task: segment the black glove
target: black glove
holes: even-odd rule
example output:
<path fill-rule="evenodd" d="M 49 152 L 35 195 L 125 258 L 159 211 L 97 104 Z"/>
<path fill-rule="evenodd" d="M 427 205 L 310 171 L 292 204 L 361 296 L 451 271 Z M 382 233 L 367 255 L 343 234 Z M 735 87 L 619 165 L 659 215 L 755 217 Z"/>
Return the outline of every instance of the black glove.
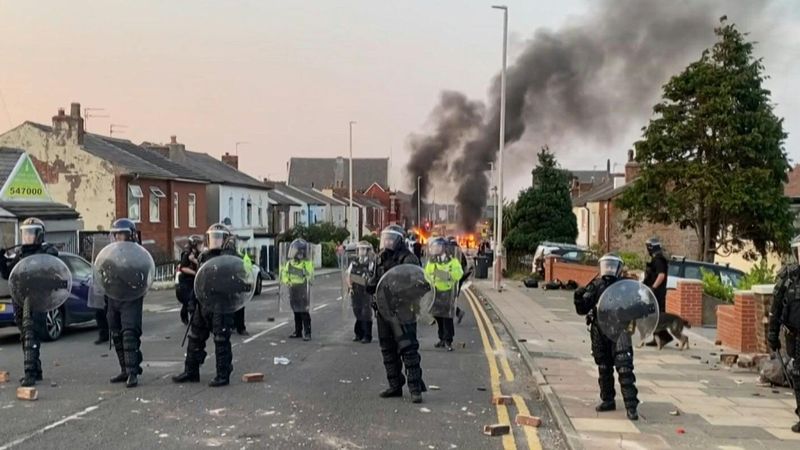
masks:
<path fill-rule="evenodd" d="M 779 336 L 773 333 L 770 333 L 767 339 L 769 346 L 772 351 L 778 351 L 781 349 L 781 345 L 780 341 Z"/>

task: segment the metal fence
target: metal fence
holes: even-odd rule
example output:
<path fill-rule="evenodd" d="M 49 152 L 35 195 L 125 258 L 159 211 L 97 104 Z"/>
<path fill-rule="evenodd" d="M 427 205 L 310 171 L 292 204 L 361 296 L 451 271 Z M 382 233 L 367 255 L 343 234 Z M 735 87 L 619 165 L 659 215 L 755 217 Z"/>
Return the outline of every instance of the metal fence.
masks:
<path fill-rule="evenodd" d="M 177 270 L 177 263 L 167 263 L 165 264 L 157 265 L 156 267 L 154 279 L 155 282 L 161 282 L 174 280 L 175 275 Z"/>
<path fill-rule="evenodd" d="M 505 269 L 507 273 L 521 273 L 530 274 L 532 271 L 532 256 L 529 252 L 508 251 L 506 258 Z"/>

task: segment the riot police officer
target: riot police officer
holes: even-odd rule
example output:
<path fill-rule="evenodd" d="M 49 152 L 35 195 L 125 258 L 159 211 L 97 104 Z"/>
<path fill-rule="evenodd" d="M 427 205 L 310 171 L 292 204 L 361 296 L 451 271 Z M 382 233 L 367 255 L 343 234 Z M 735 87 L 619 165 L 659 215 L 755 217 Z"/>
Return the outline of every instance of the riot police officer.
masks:
<path fill-rule="evenodd" d="M 447 241 L 448 241 L 448 245 L 447 249 L 450 255 L 454 257 L 458 255 L 463 274 L 458 283 L 458 294 L 460 295 L 461 288 L 466 280 L 468 279 L 472 272 L 472 271 L 469 267 L 468 261 L 465 255 L 460 249 L 457 239 L 453 236 L 448 236 Z M 456 314 L 458 323 L 461 323 L 465 314 L 463 310 L 457 305 L 456 308 Z"/>
<path fill-rule="evenodd" d="M 448 242 L 443 238 L 433 238 L 429 244 L 427 253 L 428 259 L 424 269 L 428 280 L 434 288 L 435 296 L 432 313 L 437 323 L 439 340 L 435 346 L 437 348 L 445 347 L 448 352 L 453 351 L 454 325 L 453 316 L 455 312 L 455 307 L 458 285 L 461 279 L 463 272 L 460 262 L 447 250 Z"/>
<path fill-rule="evenodd" d="M 233 368 L 232 363 L 233 356 L 230 339 L 234 321 L 233 314 L 208 311 L 198 302 L 189 326 L 188 341 L 184 372 L 172 377 L 173 382 L 177 383 L 192 382 L 199 382 L 199 368 L 204 363 L 206 355 L 205 345 L 209 336 L 212 332 L 214 337 L 216 364 L 216 377 L 209 382 L 209 386 L 216 387 L 228 385 Z M 199 261 L 200 267 L 212 258 L 222 255 L 241 256 L 230 246 L 230 241 L 234 238 L 228 227 L 219 222 L 210 226 L 206 233 L 205 250 L 200 254 Z"/>
<path fill-rule="evenodd" d="M 615 342 L 604 334 L 596 321 L 597 315 L 596 307 L 602 293 L 611 285 L 620 279 L 623 271 L 623 261 L 615 255 L 607 254 L 599 259 L 599 276 L 590 282 L 587 286 L 577 289 L 574 294 L 574 302 L 577 314 L 587 316 L 587 323 L 590 327 L 590 331 L 592 354 L 598 367 L 601 403 L 594 408 L 599 412 L 616 410 L 614 378 L 614 369 L 616 368 L 627 415 L 630 420 L 638 420 L 638 393 L 635 383 L 635 376 L 633 370 L 633 351 L 629 340 Z"/>
<path fill-rule="evenodd" d="M 36 254 L 49 254 L 58 257 L 58 250 L 51 244 L 45 242 L 45 225 L 39 218 L 28 218 L 23 221 L 19 228 L 21 244 L 18 251 L 9 259 L 5 249 L 0 251 L 0 270 L 4 279 L 8 279 L 13 268 L 23 258 Z M 20 331 L 24 358 L 24 377 L 20 380 L 22 386 L 34 386 L 36 381 L 42 381 L 42 370 L 40 358 L 40 343 L 36 325 L 41 322 L 31 314 L 23 314 L 24 310 L 22 306 L 15 305 L 14 312 L 14 319 Z"/>
<path fill-rule="evenodd" d="M 780 335 L 781 327 L 786 329 L 785 337 L 786 351 L 789 357 L 795 359 L 788 374 L 791 379 L 796 401 L 795 413 L 800 417 L 800 267 L 798 263 L 800 259 L 800 235 L 792 240 L 792 254 L 795 260 L 781 269 L 777 275 L 768 327 L 768 342 L 771 349 L 776 352 L 780 351 L 781 347 Z M 791 428 L 792 432 L 800 433 L 800 421 Z"/>
<path fill-rule="evenodd" d="M 290 244 L 286 257 L 287 261 L 282 266 L 280 271 L 281 283 L 288 287 L 289 302 L 294 315 L 295 331 L 289 338 L 301 338 L 305 341 L 311 340 L 310 291 L 310 285 L 314 277 L 314 266 L 309 257 L 309 245 L 305 240 L 297 239 Z"/>
<path fill-rule="evenodd" d="M 194 295 L 194 281 L 196 273 L 199 268 L 199 257 L 202 250 L 203 238 L 197 235 L 193 235 L 189 237 L 186 247 L 182 253 L 179 268 L 178 284 L 177 289 L 178 298 L 181 304 L 180 317 L 182 322 L 188 326 L 190 316 L 194 313 L 197 301 Z"/>
<path fill-rule="evenodd" d="M 372 341 L 372 297 L 367 291 L 366 283 L 371 277 L 375 269 L 374 249 L 370 243 L 366 241 L 360 241 L 356 247 L 356 260 L 351 262 L 347 270 L 347 277 L 349 281 L 351 302 L 355 319 L 354 330 L 354 342 L 369 343 Z"/>
<path fill-rule="evenodd" d="M 390 321 L 377 313 L 377 323 L 380 347 L 387 376 L 389 387 L 380 393 L 381 398 L 401 397 L 403 385 L 407 382 L 413 403 L 422 403 L 422 392 L 428 391 L 422 378 L 421 359 L 418 351 L 419 347 L 416 330 L 416 322 L 403 324 L 403 336 L 395 336 Z M 408 248 L 404 243 L 405 232 L 399 225 L 390 225 L 383 230 L 381 234 L 380 251 L 376 260 L 376 270 L 368 285 L 368 292 L 374 296 L 378 282 L 383 275 L 395 266 L 406 264 L 420 265 L 420 261 Z M 400 372 L 405 365 L 406 377 Z"/>
<path fill-rule="evenodd" d="M 111 383 L 126 383 L 126 387 L 134 387 L 138 385 L 138 377 L 142 372 L 141 366 L 142 354 L 140 350 L 141 344 L 143 304 L 143 297 L 130 301 L 122 301 L 106 296 L 105 300 L 107 305 L 107 317 L 111 338 L 120 363 L 121 373 L 110 380 Z M 136 226 L 132 220 L 125 218 L 121 218 L 113 222 L 110 232 L 113 242 L 132 242 L 140 244 Z"/>
<path fill-rule="evenodd" d="M 655 237 L 651 237 L 646 242 L 646 249 L 652 260 L 646 264 L 644 284 L 651 288 L 656 298 L 660 313 L 666 313 L 666 308 L 667 283 L 668 275 L 668 262 L 663 252 L 663 248 L 659 239 Z M 662 330 L 657 334 L 663 344 L 670 343 L 673 339 L 667 330 Z M 656 342 L 654 340 L 646 344 L 648 346 L 655 346 Z"/>

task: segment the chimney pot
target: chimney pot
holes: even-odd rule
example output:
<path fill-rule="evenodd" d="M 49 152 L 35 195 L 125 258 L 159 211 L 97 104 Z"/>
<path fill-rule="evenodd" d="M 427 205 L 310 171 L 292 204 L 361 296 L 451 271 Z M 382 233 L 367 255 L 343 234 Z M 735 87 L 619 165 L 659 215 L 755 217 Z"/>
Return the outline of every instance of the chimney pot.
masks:
<path fill-rule="evenodd" d="M 65 116 L 65 112 L 64 108 L 58 108 L 58 116 L 61 117 Z"/>
<path fill-rule="evenodd" d="M 170 135 L 170 143 L 173 144 L 177 144 L 177 139 L 176 135 L 172 135 L 171 137 Z"/>
<path fill-rule="evenodd" d="M 71 104 L 71 111 L 70 116 L 74 118 L 76 118 L 80 117 L 80 103 L 74 102 L 72 103 Z"/>
<path fill-rule="evenodd" d="M 628 162 L 630 162 L 634 160 L 634 151 L 631 149 L 629 149 L 628 152 Z"/>

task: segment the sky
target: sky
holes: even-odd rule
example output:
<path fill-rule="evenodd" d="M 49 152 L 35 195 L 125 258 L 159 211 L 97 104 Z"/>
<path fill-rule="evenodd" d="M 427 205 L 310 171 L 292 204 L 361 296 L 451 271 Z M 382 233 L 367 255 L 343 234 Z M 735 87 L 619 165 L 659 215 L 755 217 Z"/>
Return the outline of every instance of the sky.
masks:
<path fill-rule="evenodd" d="M 348 123 L 354 120 L 354 157 L 391 157 L 390 187 L 408 190 L 404 167 L 408 157 L 408 135 L 425 131 L 428 117 L 442 89 L 456 89 L 477 100 L 486 101 L 489 86 L 501 63 L 502 13 L 490 8 L 493 2 L 476 0 L 402 1 L 337 0 L 311 1 L 96 0 L 54 1 L 0 0 L 0 133 L 28 120 L 47 124 L 60 106 L 68 110 L 70 102 L 80 102 L 82 107 L 103 108 L 110 118 L 89 118 L 88 130 L 107 135 L 111 124 L 125 125 L 114 135 L 136 141 L 167 142 L 172 134 L 193 150 L 217 156 L 235 152 L 236 142 L 248 142 L 239 146 L 240 168 L 258 178 L 286 179 L 286 163 L 290 157 L 331 157 L 348 155 Z M 789 137 L 785 143 L 790 159 L 800 162 L 800 14 L 794 0 L 776 0 L 769 12 L 770 26 L 754 27 L 752 38 L 771 78 L 766 82 Z M 509 63 L 538 28 L 556 29 L 589 13 L 588 0 L 532 1 L 505 1 L 509 9 Z M 614 148 L 598 148 L 591 143 L 557 156 L 563 167 L 574 169 L 604 168 L 607 158 L 620 169 L 647 116 L 620 133 Z M 527 145 L 506 169 L 506 197 L 529 185 L 536 143 L 535 137 L 522 140 Z M 439 202 L 451 190 L 442 187 Z"/>

